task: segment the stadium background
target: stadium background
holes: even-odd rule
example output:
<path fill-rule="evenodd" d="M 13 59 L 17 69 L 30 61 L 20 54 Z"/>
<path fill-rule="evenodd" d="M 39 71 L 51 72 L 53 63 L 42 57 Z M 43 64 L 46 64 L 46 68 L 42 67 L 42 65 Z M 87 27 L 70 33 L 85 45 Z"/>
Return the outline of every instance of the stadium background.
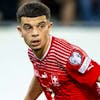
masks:
<path fill-rule="evenodd" d="M 12 8 L 16 6 L 12 6 L 10 5 L 14 5 L 13 2 L 8 6 L 7 7 L 7 2 L 10 2 L 10 0 L 3 0 L 0 4 L 2 8 L 0 8 L 0 100 L 23 100 L 24 97 L 26 93 L 31 79 L 34 73 L 32 65 L 30 61 L 29 60 L 27 53 L 27 47 L 17 30 L 17 28 L 16 30 L 17 24 L 15 18 L 15 12 L 16 11 Z M 52 20 L 54 25 L 53 26 L 53 30 L 52 28 L 51 34 L 61 38 L 63 38 L 72 43 L 79 46 L 88 53 L 89 56 L 93 59 L 99 63 L 100 63 L 100 18 L 99 13 L 91 20 L 92 16 L 89 16 L 89 19 L 84 19 L 85 17 L 82 19 L 81 18 L 77 20 L 70 20 L 71 22 L 71 24 L 69 23 L 65 25 L 60 23 L 61 21 L 60 19 L 56 19 L 56 17 L 53 17 Z M 39 100 L 46 100 L 46 99 L 43 93 L 38 99 Z M 11 12 L 10 14 L 11 9 L 13 9 L 13 13 Z M 3 12 L 1 11 L 4 11 L 5 14 L 3 16 Z M 98 11 L 100 10 L 98 6 Z M 87 0 L 82 0 L 85 1 L 89 1 Z M 5 8 L 4 10 L 1 9 Z M 80 13 L 83 14 L 84 16 L 84 13 Z M 86 2 L 87 4 L 89 3 L 87 2 Z M 58 12 L 53 12 L 56 13 Z M 10 15 L 13 14 L 14 14 L 14 15 Z"/>

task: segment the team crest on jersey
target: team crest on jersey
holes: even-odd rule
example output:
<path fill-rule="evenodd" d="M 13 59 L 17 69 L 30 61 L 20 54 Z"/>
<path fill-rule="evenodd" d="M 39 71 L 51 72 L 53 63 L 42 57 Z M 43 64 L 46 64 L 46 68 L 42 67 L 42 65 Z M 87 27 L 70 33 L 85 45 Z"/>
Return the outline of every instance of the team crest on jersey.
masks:
<path fill-rule="evenodd" d="M 82 55 L 78 52 L 76 51 L 75 50 L 69 58 L 69 62 L 74 65 L 78 65 L 82 63 Z"/>
<path fill-rule="evenodd" d="M 55 75 L 51 75 L 52 84 L 55 86 L 59 86 L 60 84 L 59 85 L 58 77 Z"/>

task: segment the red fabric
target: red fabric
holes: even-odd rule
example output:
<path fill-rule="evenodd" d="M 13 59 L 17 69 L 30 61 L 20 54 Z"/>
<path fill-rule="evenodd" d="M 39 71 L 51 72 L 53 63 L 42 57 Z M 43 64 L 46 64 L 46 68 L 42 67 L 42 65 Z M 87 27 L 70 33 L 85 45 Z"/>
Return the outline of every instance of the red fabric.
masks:
<path fill-rule="evenodd" d="M 94 85 L 97 80 L 97 79 L 100 74 L 100 64 L 99 66 L 96 62 L 92 61 L 91 61 L 90 65 L 93 65 L 94 66 L 91 70 L 87 71 L 83 74 L 79 72 L 78 71 L 79 66 L 77 67 L 78 66 L 73 66 L 78 68 L 76 69 L 78 70 L 73 69 L 73 68 L 70 64 L 69 65 L 68 63 L 66 68 L 68 72 L 71 76 L 71 77 L 81 84 L 85 84 L 91 87 L 92 86 Z"/>
<path fill-rule="evenodd" d="M 54 100 L 97 100 L 98 97 L 96 89 L 96 83 L 97 77 L 98 77 L 100 73 L 100 69 L 98 64 L 95 62 L 91 60 L 89 66 L 91 65 L 95 66 L 88 71 L 87 69 L 83 74 L 78 71 L 78 70 L 81 66 L 84 61 L 84 60 L 87 55 L 85 52 L 78 47 L 72 45 L 64 40 L 53 37 L 51 42 L 50 47 L 47 53 L 44 58 L 41 59 L 37 59 L 35 55 L 33 53 L 31 49 L 28 50 L 28 54 L 32 63 L 34 67 L 34 70 L 35 74 L 39 81 L 47 98 L 47 100 L 52 100 L 51 96 L 53 92 L 55 95 Z M 73 50 L 80 53 L 82 59 L 79 59 L 79 64 L 77 65 L 71 64 L 69 61 L 69 59 L 72 55 Z"/>

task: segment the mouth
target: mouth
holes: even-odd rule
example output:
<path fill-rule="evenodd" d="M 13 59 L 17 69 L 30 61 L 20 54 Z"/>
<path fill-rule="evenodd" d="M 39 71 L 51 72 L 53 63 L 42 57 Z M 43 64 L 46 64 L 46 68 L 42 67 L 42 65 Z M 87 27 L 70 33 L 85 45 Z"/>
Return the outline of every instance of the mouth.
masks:
<path fill-rule="evenodd" d="M 40 44 L 40 40 L 33 40 L 32 42 L 31 40 L 31 45 L 35 47 L 35 46 L 39 46 Z"/>

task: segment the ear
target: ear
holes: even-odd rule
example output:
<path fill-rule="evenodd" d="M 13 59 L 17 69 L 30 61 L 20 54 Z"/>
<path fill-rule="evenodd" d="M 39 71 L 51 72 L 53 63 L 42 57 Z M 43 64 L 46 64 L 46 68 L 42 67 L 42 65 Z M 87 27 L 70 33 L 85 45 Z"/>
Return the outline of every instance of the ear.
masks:
<path fill-rule="evenodd" d="M 21 36 L 22 37 L 23 37 L 22 32 L 21 26 L 17 26 L 17 29 Z"/>

